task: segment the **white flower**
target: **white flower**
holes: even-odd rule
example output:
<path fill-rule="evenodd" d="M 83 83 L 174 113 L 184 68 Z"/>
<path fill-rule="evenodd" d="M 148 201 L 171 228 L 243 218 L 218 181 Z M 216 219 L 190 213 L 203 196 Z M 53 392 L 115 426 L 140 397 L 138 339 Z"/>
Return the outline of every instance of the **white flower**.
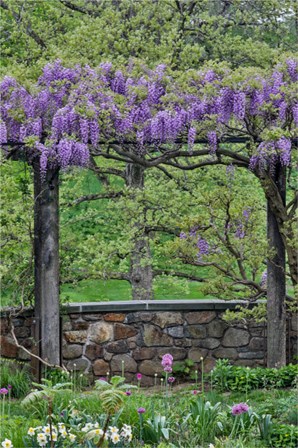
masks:
<path fill-rule="evenodd" d="M 215 448 L 215 447 L 211 442 L 208 447 L 209 448 Z"/>
<path fill-rule="evenodd" d="M 47 426 L 43 427 L 43 432 L 48 435 L 50 435 L 51 431 L 51 430 L 50 426 Z"/>
<path fill-rule="evenodd" d="M 119 434 L 117 433 L 112 433 L 111 438 L 112 442 L 115 444 L 119 442 L 120 438 Z"/>
<path fill-rule="evenodd" d="M 76 437 L 74 434 L 69 434 L 69 438 L 72 443 L 75 441 Z"/>
<path fill-rule="evenodd" d="M 57 437 L 57 433 L 53 432 L 52 433 L 52 439 L 53 441 L 57 441 L 58 435 Z"/>
<path fill-rule="evenodd" d="M 87 432 L 93 428 L 93 424 L 91 423 L 87 423 L 82 429 L 83 432 Z"/>
<path fill-rule="evenodd" d="M 99 428 L 98 428 L 93 431 L 95 435 L 99 435 L 102 436 L 103 434 L 103 430 Z"/>
<path fill-rule="evenodd" d="M 60 431 L 62 438 L 66 438 L 67 437 L 67 433 L 65 429 L 64 431 Z"/>
<path fill-rule="evenodd" d="M 28 430 L 27 434 L 31 436 L 35 435 L 35 428 L 31 427 L 28 429 Z"/>
<path fill-rule="evenodd" d="M 3 444 L 1 444 L 3 448 L 13 448 L 13 444 L 12 443 L 9 439 L 5 439 L 2 443 Z"/>
<path fill-rule="evenodd" d="M 47 441 L 45 434 L 41 433 L 40 432 L 37 436 L 37 441 L 39 445 L 40 447 L 41 445 L 41 447 L 46 445 Z"/>
<path fill-rule="evenodd" d="M 97 421 L 93 426 L 94 428 L 98 428 L 99 427 L 99 423 Z"/>
<path fill-rule="evenodd" d="M 118 428 L 114 426 L 112 428 L 110 425 L 109 430 L 111 434 L 116 434 L 120 431 L 119 430 Z"/>
<path fill-rule="evenodd" d="M 122 430 L 121 435 L 126 438 L 130 438 L 131 437 L 131 433 L 132 431 L 131 426 L 130 426 L 126 424 L 124 424 L 122 428 Z"/>
<path fill-rule="evenodd" d="M 65 431 L 66 427 L 65 428 L 65 424 L 61 423 L 58 423 L 59 428 L 59 432 L 61 433 Z"/>

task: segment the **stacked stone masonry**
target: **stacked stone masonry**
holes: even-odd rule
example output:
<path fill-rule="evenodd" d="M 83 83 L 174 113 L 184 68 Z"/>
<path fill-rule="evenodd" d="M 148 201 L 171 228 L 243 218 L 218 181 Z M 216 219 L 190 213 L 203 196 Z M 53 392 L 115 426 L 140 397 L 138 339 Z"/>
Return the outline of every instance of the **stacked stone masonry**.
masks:
<path fill-rule="evenodd" d="M 121 374 L 123 361 L 126 379 L 133 380 L 137 371 L 143 375 L 142 385 L 153 385 L 155 374 L 162 375 L 161 358 L 166 353 L 171 353 L 175 362 L 191 359 L 200 369 L 200 361 L 203 356 L 205 370 L 210 372 L 218 358 L 227 358 L 236 365 L 255 366 L 266 366 L 266 329 L 264 323 L 253 323 L 230 326 L 223 319 L 224 309 L 220 308 L 197 310 L 176 310 L 170 311 L 154 310 L 150 311 L 142 310 L 117 312 L 100 310 L 91 312 L 84 312 L 84 306 L 80 306 L 80 311 L 64 313 L 62 321 L 62 348 L 63 362 L 68 370 L 80 370 L 91 377 L 99 377 L 116 374 Z M 1 356 L 29 361 L 31 357 L 20 348 L 16 347 L 9 331 L 7 319 L 4 315 L 1 319 Z M 21 345 L 34 351 L 34 341 L 32 337 L 34 326 L 34 318 L 27 314 L 13 319 L 16 335 Z M 289 325 L 289 356 L 297 351 L 297 319 L 293 317 Z"/>

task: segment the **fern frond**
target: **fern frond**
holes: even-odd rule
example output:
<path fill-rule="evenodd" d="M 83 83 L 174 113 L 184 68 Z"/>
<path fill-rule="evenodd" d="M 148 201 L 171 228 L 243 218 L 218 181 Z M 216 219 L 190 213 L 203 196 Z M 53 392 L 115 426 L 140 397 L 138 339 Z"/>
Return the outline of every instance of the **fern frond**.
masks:
<path fill-rule="evenodd" d="M 36 401 L 41 399 L 45 397 L 46 395 L 44 391 L 43 390 L 39 391 L 35 390 L 31 392 L 22 400 L 21 405 L 25 407 L 35 402 Z"/>
<path fill-rule="evenodd" d="M 70 382 L 66 383 L 58 383 L 52 388 L 55 389 L 59 390 L 66 387 L 72 387 L 72 383 Z"/>
<path fill-rule="evenodd" d="M 125 378 L 124 377 L 115 375 L 115 376 L 112 377 L 110 383 L 111 381 L 111 384 L 115 387 L 116 387 L 125 382 Z"/>
<path fill-rule="evenodd" d="M 98 390 L 102 390 L 110 388 L 111 386 L 108 382 L 99 379 L 95 381 L 95 388 Z"/>
<path fill-rule="evenodd" d="M 110 389 L 102 392 L 100 396 L 102 403 L 103 408 L 110 414 L 115 413 L 123 404 L 125 393 L 122 391 L 118 389 Z"/>

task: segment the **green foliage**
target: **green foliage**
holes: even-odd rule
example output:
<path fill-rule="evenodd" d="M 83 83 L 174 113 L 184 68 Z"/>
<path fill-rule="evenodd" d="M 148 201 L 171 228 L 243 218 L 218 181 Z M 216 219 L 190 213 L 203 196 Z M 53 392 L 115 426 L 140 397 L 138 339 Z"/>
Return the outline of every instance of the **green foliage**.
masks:
<path fill-rule="evenodd" d="M 44 375 L 45 379 L 50 381 L 53 386 L 54 386 L 57 384 L 69 381 L 69 372 L 61 370 L 62 369 L 52 368 L 47 368 Z"/>
<path fill-rule="evenodd" d="M 0 214 L 1 236 L 1 247 L 0 251 L 1 261 L 0 269 L 2 296 L 0 301 L 4 302 L 6 294 L 10 296 L 10 304 L 16 305 L 23 304 L 28 304 L 28 299 L 32 299 L 33 283 L 33 256 L 32 249 L 33 237 L 32 233 L 33 225 L 33 188 L 30 168 L 24 164 L 7 161 L 3 161 L 0 166 L 1 170 L 1 207 Z"/>
<path fill-rule="evenodd" d="M 167 420 L 166 416 L 162 416 L 159 414 L 152 416 L 152 419 L 147 419 L 144 424 L 143 432 L 143 436 L 145 443 L 157 444 L 164 439 L 168 441 L 170 432 L 169 424 Z"/>
<path fill-rule="evenodd" d="M 290 387 L 294 385 L 298 372 L 298 365 L 290 364 L 279 369 L 269 368 L 253 368 L 230 365 L 228 360 L 223 359 L 217 361 L 216 365 L 212 371 L 212 384 L 218 389 L 222 391 L 239 391 L 246 392 L 253 389 L 262 388 L 279 388 Z"/>
<path fill-rule="evenodd" d="M 283 447 L 291 448 L 295 448 L 297 447 L 298 439 L 298 430 L 297 426 L 291 425 L 282 424 L 277 425 L 275 424 L 272 429 L 271 437 L 271 441 L 272 445 L 276 448 L 285 448 Z"/>
<path fill-rule="evenodd" d="M 95 382 L 95 389 L 99 391 L 99 394 L 103 409 L 109 414 L 113 414 L 119 410 L 123 405 L 126 395 L 124 391 L 128 389 L 135 389 L 137 386 L 130 385 L 125 383 L 125 378 L 118 376 L 113 376 L 110 381 L 110 383 L 106 381 L 100 379 Z"/>
<path fill-rule="evenodd" d="M 174 376 L 182 379 L 187 378 L 189 378 L 192 373 L 193 368 L 195 364 L 193 360 L 189 359 L 185 359 L 187 360 L 176 362 L 173 366 L 173 372 Z"/>
<path fill-rule="evenodd" d="M 10 392 L 12 397 L 17 398 L 21 398 L 25 396 L 29 391 L 31 387 L 31 379 L 28 367 L 25 363 L 18 362 L 9 360 L 4 358 L 0 358 L 0 388 L 7 388 L 8 384 L 12 386 Z"/>
<path fill-rule="evenodd" d="M 211 405 L 211 403 L 203 398 L 199 397 L 199 398 L 192 400 L 190 406 L 190 414 L 186 418 L 191 418 L 193 422 L 196 432 L 198 435 L 198 439 L 201 443 L 210 440 L 214 440 L 215 436 L 222 432 L 223 426 L 221 420 L 221 403 L 216 403 L 215 405 Z"/>
<path fill-rule="evenodd" d="M 41 380 L 43 384 L 32 382 L 32 385 L 39 388 L 40 390 L 36 389 L 30 392 L 22 401 L 22 405 L 25 407 L 30 406 L 35 403 L 44 398 L 52 400 L 56 395 L 62 394 L 66 392 L 73 392 L 70 388 L 72 385 L 72 383 L 68 382 L 59 383 L 53 384 L 52 381 L 45 378 Z"/>
<path fill-rule="evenodd" d="M 2 55 L 2 73 L 10 72 L 26 80 L 37 76 L 46 61 L 59 58 L 72 64 L 78 63 L 96 65 L 105 60 L 114 60 L 120 66 L 125 64 L 130 59 L 137 61 L 144 61 L 148 64 L 167 63 L 176 69 L 184 71 L 192 67 L 196 68 L 207 60 L 225 61 L 234 66 L 269 66 L 284 51 L 295 51 L 296 44 L 294 6 L 292 0 L 268 0 L 260 2 L 238 0 L 227 3 L 221 0 L 215 2 L 207 0 L 196 2 L 138 0 L 124 0 L 113 2 L 107 0 L 100 2 L 75 0 L 63 3 L 58 0 L 47 2 L 26 2 L 22 0 L 11 0 L 4 2 L 1 11 L 3 28 L 1 41 Z"/>
<path fill-rule="evenodd" d="M 258 415 L 257 418 L 257 423 L 259 428 L 261 439 L 268 443 L 270 443 L 273 426 L 271 418 L 271 415 L 267 414 L 260 415 Z"/>

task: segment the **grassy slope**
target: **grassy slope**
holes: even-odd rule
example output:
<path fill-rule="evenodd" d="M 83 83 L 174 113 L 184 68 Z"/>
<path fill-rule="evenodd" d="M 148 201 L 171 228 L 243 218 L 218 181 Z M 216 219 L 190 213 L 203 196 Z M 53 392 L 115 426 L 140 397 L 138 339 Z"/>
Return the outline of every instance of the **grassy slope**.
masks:
<path fill-rule="evenodd" d="M 84 280 L 75 285 L 67 284 L 62 286 L 61 291 L 61 298 L 63 302 L 108 301 L 131 300 L 131 289 L 128 282 L 117 280 L 109 280 L 105 281 L 101 280 Z M 193 282 L 188 282 L 188 290 L 185 294 L 180 292 L 172 285 L 167 285 L 166 289 L 164 285 L 157 281 L 155 296 L 156 300 L 183 299 L 194 299 L 211 298 L 211 296 L 203 295 L 200 289 L 200 284 Z"/>

